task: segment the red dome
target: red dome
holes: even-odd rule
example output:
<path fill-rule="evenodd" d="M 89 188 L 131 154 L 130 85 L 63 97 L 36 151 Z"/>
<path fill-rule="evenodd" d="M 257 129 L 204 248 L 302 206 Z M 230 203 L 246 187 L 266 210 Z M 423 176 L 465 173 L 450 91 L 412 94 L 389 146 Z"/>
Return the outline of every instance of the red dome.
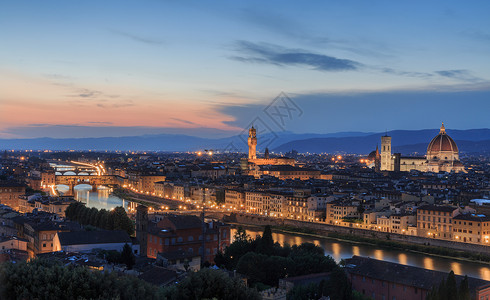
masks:
<path fill-rule="evenodd" d="M 457 154 L 458 152 L 458 148 L 456 144 L 452 138 L 446 134 L 444 124 L 441 127 L 440 133 L 435 137 L 432 140 L 429 144 L 427 150 L 428 155 L 432 154 L 433 156 L 434 152 L 446 151 L 450 151 Z"/>

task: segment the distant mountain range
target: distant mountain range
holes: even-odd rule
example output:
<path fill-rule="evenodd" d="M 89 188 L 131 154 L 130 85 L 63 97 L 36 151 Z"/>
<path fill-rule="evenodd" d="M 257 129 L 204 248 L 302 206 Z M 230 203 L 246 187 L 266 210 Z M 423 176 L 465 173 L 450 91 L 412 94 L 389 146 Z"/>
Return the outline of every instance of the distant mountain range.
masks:
<path fill-rule="evenodd" d="M 110 151 L 117 150 L 126 151 L 130 150 L 137 151 L 194 151 L 206 149 L 236 151 L 247 151 L 246 132 L 241 135 L 224 138 L 214 139 L 178 134 L 165 134 L 118 137 L 86 138 L 64 138 L 0 139 L 0 149 L 13 149 L 22 150 L 26 149 L 41 150 L 47 149 L 56 150 L 83 150 Z M 325 134 L 298 134 L 289 132 L 265 133 L 258 132 L 258 150 L 263 152 L 266 146 L 274 152 L 287 152 L 293 149 L 299 152 L 322 153 L 333 153 L 338 152 L 367 154 L 376 148 L 380 143 L 380 137 L 386 133 L 344 132 Z M 417 153 L 425 154 L 427 146 L 431 139 L 438 134 L 438 130 L 432 129 L 428 130 L 398 130 L 387 132 L 392 138 L 393 151 L 405 154 Z M 470 130 L 447 130 L 448 134 L 456 141 L 461 152 L 468 153 L 475 153 L 490 152 L 490 129 L 472 129 Z"/>
<path fill-rule="evenodd" d="M 378 133 L 354 137 L 324 138 L 314 138 L 291 141 L 272 149 L 277 152 L 286 152 L 294 149 L 299 152 L 327 153 L 338 152 L 355 153 L 366 154 L 375 149 L 376 145 L 380 145 L 381 137 L 386 134 L 392 137 L 392 144 L 393 152 L 399 152 L 403 154 L 409 154 L 418 153 L 422 155 L 426 153 L 427 147 L 432 138 L 438 134 L 440 130 L 400 130 L 390 131 L 386 133 Z M 469 130 L 446 130 L 449 136 L 451 136 L 456 142 L 460 151 L 466 153 L 473 153 L 490 152 L 490 129 L 473 129 Z"/>

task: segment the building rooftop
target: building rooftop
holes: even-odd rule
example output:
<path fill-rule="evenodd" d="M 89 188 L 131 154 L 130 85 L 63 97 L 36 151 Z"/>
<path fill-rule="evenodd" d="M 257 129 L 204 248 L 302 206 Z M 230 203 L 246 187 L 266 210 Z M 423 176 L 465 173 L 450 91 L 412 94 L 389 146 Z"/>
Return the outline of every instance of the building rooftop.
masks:
<path fill-rule="evenodd" d="M 351 258 L 346 260 L 346 269 L 349 273 L 376 279 L 419 288 L 429 290 L 434 286 L 438 286 L 442 280 L 446 280 L 448 273 L 436 271 L 415 267 L 389 262 L 366 257 L 354 256 Z M 470 290 L 475 290 L 476 288 L 490 283 L 490 282 L 480 279 L 468 277 Z M 456 275 L 456 279 L 458 283 L 465 277 Z"/>
<path fill-rule="evenodd" d="M 122 243 L 126 243 L 131 244 L 131 239 L 128 234 L 124 231 L 118 230 L 110 231 L 112 230 L 103 230 L 99 231 L 86 231 L 64 232 L 59 232 L 58 234 L 61 246 L 73 245 L 90 244 Z"/>
<path fill-rule="evenodd" d="M 463 220 L 479 222 L 483 222 L 490 221 L 490 216 L 487 216 L 483 214 L 461 214 L 454 217 L 453 216 L 453 220 Z"/>
<path fill-rule="evenodd" d="M 452 212 L 457 209 L 459 208 L 454 206 L 435 205 L 430 204 L 428 205 L 424 205 L 418 208 L 418 210 L 439 211 L 442 212 Z"/>

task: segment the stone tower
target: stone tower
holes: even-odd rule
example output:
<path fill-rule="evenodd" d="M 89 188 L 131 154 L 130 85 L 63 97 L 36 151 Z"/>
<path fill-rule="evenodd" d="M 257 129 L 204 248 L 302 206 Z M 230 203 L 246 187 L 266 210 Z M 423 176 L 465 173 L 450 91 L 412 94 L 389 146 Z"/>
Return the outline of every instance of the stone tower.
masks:
<path fill-rule="evenodd" d="M 383 171 L 392 171 L 392 164 L 391 153 L 392 155 L 391 148 L 391 137 L 386 135 L 381 137 L 381 163 L 380 170 Z"/>
<path fill-rule="evenodd" d="M 140 245 L 140 256 L 144 256 L 143 257 L 147 256 L 147 245 L 148 223 L 148 207 L 143 205 L 138 205 L 136 209 L 137 210 L 136 217 L 136 237 L 139 241 Z"/>
<path fill-rule="evenodd" d="M 257 138 L 256 135 L 256 129 L 252 126 L 249 130 L 248 145 L 249 149 L 248 158 L 250 160 L 254 160 L 257 158 L 256 153 Z"/>

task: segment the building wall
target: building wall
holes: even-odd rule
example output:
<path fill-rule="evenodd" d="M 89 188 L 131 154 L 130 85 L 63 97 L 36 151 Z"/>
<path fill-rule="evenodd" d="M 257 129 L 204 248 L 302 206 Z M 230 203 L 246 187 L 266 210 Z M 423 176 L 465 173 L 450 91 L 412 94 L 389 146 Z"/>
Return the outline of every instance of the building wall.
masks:
<path fill-rule="evenodd" d="M 178 230 L 171 233 L 167 236 L 159 236 L 149 233 L 148 232 L 147 256 L 156 259 L 159 252 L 184 251 L 194 254 L 202 254 L 202 228 L 192 228 L 194 229 Z M 210 262 L 214 262 L 214 257 L 218 250 L 224 250 L 224 248 L 230 244 L 230 236 L 229 227 L 225 227 L 228 229 L 223 228 L 219 233 L 210 233 L 206 234 L 205 250 L 206 256 L 206 260 Z"/>
<path fill-rule="evenodd" d="M 375 300 L 389 300 L 396 299 L 425 300 L 429 291 L 411 286 L 393 283 L 393 282 L 375 279 L 368 276 L 363 276 L 355 274 L 349 274 L 353 289 Z"/>
<path fill-rule="evenodd" d="M 383 136 L 382 138 L 381 136 L 381 155 L 380 153 L 381 159 L 381 165 L 380 170 L 383 171 L 392 171 L 393 169 L 393 164 L 391 154 L 391 137 L 387 136 Z"/>
<path fill-rule="evenodd" d="M 15 210 L 19 210 L 19 205 L 18 200 L 19 196 L 24 195 L 25 193 L 25 187 L 19 186 L 0 186 L 0 204 L 3 204 L 8 206 Z"/>
<path fill-rule="evenodd" d="M 484 221 L 480 222 L 475 220 L 471 220 L 453 219 L 453 240 L 461 242 L 478 244 L 489 245 L 490 229 L 490 221 Z"/>
<path fill-rule="evenodd" d="M 23 240 L 20 240 L 16 238 L 11 238 L 13 239 L 6 240 L 2 242 L 0 242 L 0 252 L 1 250 L 10 249 L 15 249 L 25 251 L 27 251 L 27 241 Z"/>
<path fill-rule="evenodd" d="M 453 218 L 458 212 L 457 208 L 452 212 L 434 211 L 418 209 L 417 212 L 417 227 L 418 235 L 423 237 L 427 237 L 448 240 L 452 240 L 453 231 L 452 228 Z"/>
<path fill-rule="evenodd" d="M 234 208 L 238 209 L 244 205 L 245 205 L 245 193 L 240 191 L 234 190 L 225 190 L 225 202 L 226 208 Z"/>

